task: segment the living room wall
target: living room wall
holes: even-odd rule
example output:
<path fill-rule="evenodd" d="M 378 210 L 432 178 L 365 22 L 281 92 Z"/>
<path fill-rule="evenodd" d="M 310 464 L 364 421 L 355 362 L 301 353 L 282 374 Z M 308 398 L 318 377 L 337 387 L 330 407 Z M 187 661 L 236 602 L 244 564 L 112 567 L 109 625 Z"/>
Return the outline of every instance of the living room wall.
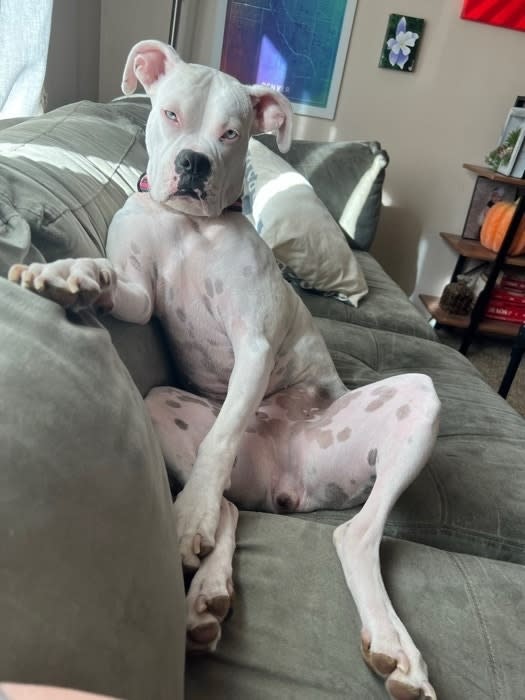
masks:
<path fill-rule="evenodd" d="M 437 2 L 433 0 L 403 0 L 393 4 L 385 0 L 359 0 L 336 113 L 334 121 L 297 116 L 295 133 L 298 138 L 329 140 L 374 139 L 380 141 L 391 157 L 385 185 L 384 208 L 379 230 L 372 251 L 390 274 L 415 299 L 419 291 L 440 294 L 456 259 L 439 238 L 439 231 L 461 232 L 474 180 L 461 166 L 463 162 L 482 163 L 486 153 L 496 145 L 508 111 L 518 94 L 525 94 L 525 79 L 520 68 L 525 50 L 525 33 L 461 20 L 459 16 L 461 2 Z M 117 93 L 123 61 L 128 48 L 138 37 L 167 39 L 171 4 L 169 0 L 156 0 L 147 4 L 147 12 L 128 0 L 102 0 L 100 98 L 105 100 Z M 426 25 L 415 73 L 407 74 L 377 68 L 388 16 L 393 12 L 425 18 Z M 213 0 L 199 0 L 197 22 L 191 29 L 191 60 L 209 63 L 216 26 L 217 3 Z"/>
<path fill-rule="evenodd" d="M 52 22 L 45 82 L 48 110 L 82 99 L 97 100 L 99 89 L 100 0 L 53 0 Z"/>

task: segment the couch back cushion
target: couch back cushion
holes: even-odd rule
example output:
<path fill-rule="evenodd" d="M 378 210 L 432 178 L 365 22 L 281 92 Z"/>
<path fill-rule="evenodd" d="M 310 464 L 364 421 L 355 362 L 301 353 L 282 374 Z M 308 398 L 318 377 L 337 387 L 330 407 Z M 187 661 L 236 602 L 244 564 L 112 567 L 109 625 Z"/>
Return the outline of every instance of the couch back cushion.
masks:
<path fill-rule="evenodd" d="M 5 276 L 10 265 L 16 262 L 48 261 L 66 257 L 103 256 L 109 224 L 115 212 L 136 188 L 137 179 L 146 166 L 147 156 L 144 141 L 144 130 L 149 108 L 149 102 L 117 102 L 106 105 L 84 102 L 68 105 L 42 116 L 24 121 L 0 132 L 0 275 Z"/>

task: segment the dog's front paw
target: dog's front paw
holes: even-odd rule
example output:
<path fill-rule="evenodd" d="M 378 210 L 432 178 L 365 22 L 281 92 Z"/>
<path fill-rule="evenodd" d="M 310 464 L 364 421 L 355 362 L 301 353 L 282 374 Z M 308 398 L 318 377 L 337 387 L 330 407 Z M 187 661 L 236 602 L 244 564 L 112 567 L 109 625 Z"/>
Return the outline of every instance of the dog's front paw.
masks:
<path fill-rule="evenodd" d="M 215 537 L 219 521 L 222 493 L 217 493 L 207 484 L 203 484 L 198 480 L 190 478 L 183 489 L 178 495 L 174 504 L 176 524 L 179 542 L 179 547 L 183 565 L 190 570 L 199 568 L 201 559 L 208 554 L 215 546 Z"/>
<path fill-rule="evenodd" d="M 38 263 L 33 263 L 29 266 L 20 264 L 13 265 L 8 272 L 8 279 L 27 289 L 47 298 L 67 308 L 82 309 L 93 305 L 108 311 L 112 309 L 114 291 L 116 287 L 116 273 L 110 262 L 104 259 L 79 258 L 62 260 L 44 264 Z"/>

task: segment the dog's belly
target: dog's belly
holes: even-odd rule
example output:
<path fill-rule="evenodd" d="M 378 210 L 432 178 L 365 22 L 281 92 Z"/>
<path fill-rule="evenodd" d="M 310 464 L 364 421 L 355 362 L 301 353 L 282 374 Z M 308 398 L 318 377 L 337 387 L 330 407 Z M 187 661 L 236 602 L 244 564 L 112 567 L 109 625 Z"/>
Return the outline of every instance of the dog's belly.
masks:
<path fill-rule="evenodd" d="M 203 311 L 194 303 L 190 313 L 179 307 L 174 310 L 175 318 L 168 318 L 162 314 L 158 314 L 168 337 L 171 352 L 177 370 L 184 382 L 184 388 L 200 395 L 222 400 L 226 396 L 229 380 L 234 364 L 234 354 L 230 341 L 217 323 L 210 318 L 203 319 Z"/>

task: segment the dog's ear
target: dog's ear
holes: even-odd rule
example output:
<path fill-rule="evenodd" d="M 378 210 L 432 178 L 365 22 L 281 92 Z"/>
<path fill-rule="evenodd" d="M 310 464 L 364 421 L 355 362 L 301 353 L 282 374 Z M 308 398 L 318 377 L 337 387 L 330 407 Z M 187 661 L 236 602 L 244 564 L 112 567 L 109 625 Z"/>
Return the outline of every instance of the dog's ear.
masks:
<path fill-rule="evenodd" d="M 154 94 L 157 81 L 178 63 L 183 61 L 172 47 L 162 42 L 154 40 L 146 40 L 138 43 L 132 48 L 128 56 L 124 70 L 121 89 L 125 95 L 130 95 L 136 90 L 138 80 L 142 85 L 148 95 Z"/>
<path fill-rule="evenodd" d="M 292 108 L 289 100 L 277 91 L 261 85 L 252 85 L 247 88 L 252 102 L 254 113 L 254 118 L 252 130 L 253 134 L 261 133 L 269 131 L 276 132 L 276 140 L 280 151 L 284 153 L 289 150 L 292 138 Z"/>

